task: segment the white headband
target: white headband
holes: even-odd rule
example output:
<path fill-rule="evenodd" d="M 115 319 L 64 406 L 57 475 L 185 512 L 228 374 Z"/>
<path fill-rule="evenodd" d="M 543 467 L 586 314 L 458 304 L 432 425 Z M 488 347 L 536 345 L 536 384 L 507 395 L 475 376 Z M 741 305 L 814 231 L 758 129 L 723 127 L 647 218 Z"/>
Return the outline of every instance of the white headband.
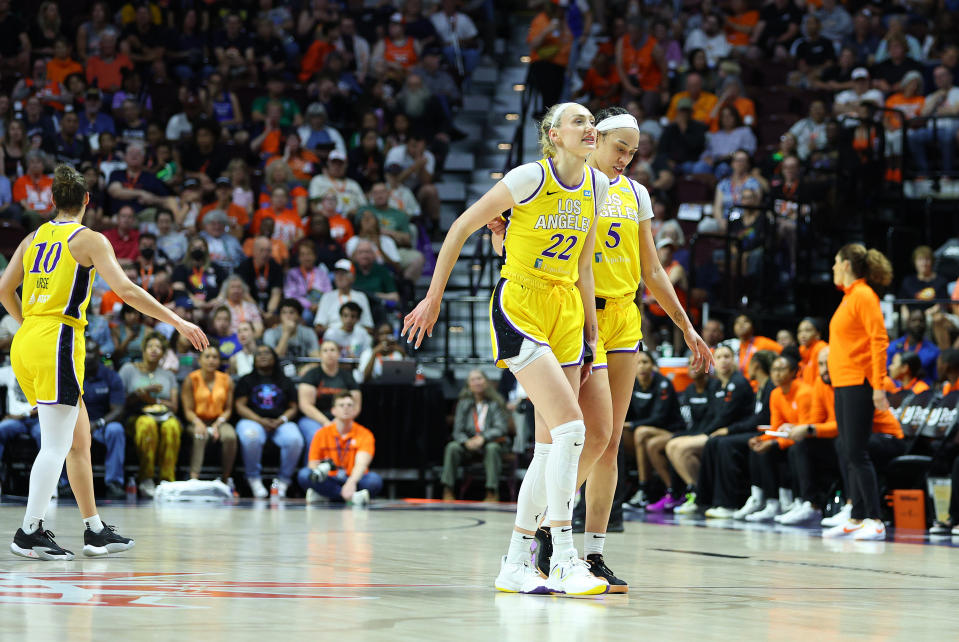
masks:
<path fill-rule="evenodd" d="M 630 114 L 617 114 L 617 115 L 604 119 L 595 125 L 598 132 L 604 132 L 620 128 L 629 128 L 639 131 L 637 120 Z"/>
<path fill-rule="evenodd" d="M 573 102 L 566 102 L 568 103 L 563 103 L 558 107 L 554 113 L 553 117 L 550 124 L 550 128 L 556 128 L 560 122 L 562 114 L 568 107 L 573 106 L 577 106 L 580 104 Z"/>

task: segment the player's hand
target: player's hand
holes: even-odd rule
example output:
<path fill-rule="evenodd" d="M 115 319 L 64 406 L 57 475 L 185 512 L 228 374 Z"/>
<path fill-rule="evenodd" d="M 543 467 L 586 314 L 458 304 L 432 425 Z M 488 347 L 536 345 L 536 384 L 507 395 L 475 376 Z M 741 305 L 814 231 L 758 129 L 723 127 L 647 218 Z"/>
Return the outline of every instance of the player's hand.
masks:
<path fill-rule="evenodd" d="M 501 234 L 505 234 L 506 226 L 506 222 L 500 217 L 496 217 L 495 219 L 489 222 L 486 226 L 491 232 Z"/>
<path fill-rule="evenodd" d="M 690 364 L 696 369 L 702 368 L 707 373 L 714 368 L 715 364 L 712 353 L 708 346 L 698 333 L 690 326 L 684 334 L 684 339 L 691 353 Z"/>
<path fill-rule="evenodd" d="M 175 325 L 178 332 L 190 341 L 193 346 L 197 351 L 202 353 L 209 345 L 209 340 L 203 331 L 196 325 L 179 317 Z"/>
<path fill-rule="evenodd" d="M 432 331 L 438 317 L 440 309 L 440 301 L 432 299 L 428 294 L 405 318 L 400 336 L 407 336 L 407 343 L 413 343 L 415 348 L 419 348 L 426 335 L 432 337 Z"/>

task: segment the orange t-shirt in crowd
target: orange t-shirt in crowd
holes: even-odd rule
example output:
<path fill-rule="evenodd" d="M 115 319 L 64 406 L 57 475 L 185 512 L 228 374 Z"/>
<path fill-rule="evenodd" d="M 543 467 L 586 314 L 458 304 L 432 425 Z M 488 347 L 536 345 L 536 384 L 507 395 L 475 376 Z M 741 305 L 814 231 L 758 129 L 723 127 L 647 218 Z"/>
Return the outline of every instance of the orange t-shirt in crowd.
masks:
<path fill-rule="evenodd" d="M 64 83 L 68 76 L 74 73 L 84 75 L 84 68 L 77 62 L 69 58 L 60 60 L 61 59 L 53 58 L 48 61 L 46 68 L 47 79 L 55 83 Z"/>
<path fill-rule="evenodd" d="M 273 218 L 275 222 L 273 238 L 280 240 L 290 246 L 306 233 L 306 229 L 302 220 L 295 209 L 289 208 L 277 213 L 270 207 L 265 207 L 258 210 L 254 215 L 251 227 L 251 233 L 255 236 L 259 235 L 260 225 L 265 218 Z"/>
<path fill-rule="evenodd" d="M 813 389 L 797 378 L 791 383 L 789 393 L 784 393 L 781 387 L 774 388 L 770 396 L 770 425 L 773 430 L 778 430 L 781 425 L 788 424 L 799 425 L 811 423 L 809 419 L 813 393 Z M 795 443 L 789 438 L 775 437 L 780 447 L 784 449 Z M 774 439 L 773 437 L 766 435 L 761 435 L 762 440 Z"/>
<path fill-rule="evenodd" d="M 290 196 L 290 200 L 289 205 L 292 206 L 293 201 L 300 196 L 307 197 L 308 195 L 306 188 L 299 184 L 295 184 L 291 187 L 288 187 Z M 265 183 L 258 197 L 259 206 L 264 207 L 269 207 L 271 199 L 271 190 Z"/>
<path fill-rule="evenodd" d="M 748 98 L 741 96 L 732 101 L 731 106 L 734 107 L 742 119 L 744 124 L 748 126 L 755 125 L 756 121 L 756 117 L 755 102 Z M 718 110 L 715 117 L 710 120 L 709 125 L 711 133 L 719 131 L 719 114 L 721 110 Z"/>
<path fill-rule="evenodd" d="M 15 202 L 27 201 L 26 207 L 39 213 L 50 213 L 54 208 L 52 190 L 53 178 L 43 173 L 35 182 L 28 174 L 18 177 L 13 185 L 12 196 Z"/>
<path fill-rule="evenodd" d="M 315 433 L 310 445 L 308 461 L 312 462 L 327 459 L 331 459 L 338 469 L 345 469 L 348 476 L 352 473 L 357 452 L 361 451 L 369 453 L 372 457 L 375 453 L 375 440 L 371 431 L 354 421 L 351 426 L 349 431 L 340 436 L 335 422 L 328 424 Z"/>
<path fill-rule="evenodd" d="M 324 41 L 316 40 L 308 48 L 301 61 L 301 69 L 298 78 L 301 83 L 305 83 L 316 73 L 323 70 L 326 56 L 335 49 L 331 43 Z"/>
<path fill-rule="evenodd" d="M 886 108 L 902 111 L 906 120 L 917 117 L 920 113 L 924 105 L 925 99 L 923 96 L 915 96 L 911 98 L 906 98 L 902 92 L 891 95 L 887 100 L 885 104 Z M 898 130 L 902 128 L 903 124 L 903 118 L 894 113 L 886 112 L 884 122 L 887 129 L 894 130 Z"/>
<path fill-rule="evenodd" d="M 289 248 L 282 240 L 275 238 L 271 238 L 271 256 L 279 265 L 286 265 L 289 259 Z M 252 257 L 255 238 L 251 236 L 244 241 L 242 248 L 244 253 L 247 257 Z"/>
<path fill-rule="evenodd" d="M 108 290 L 103 295 L 101 299 L 99 314 L 102 316 L 110 316 L 116 313 L 122 306 L 124 300 L 112 290 Z"/>
<path fill-rule="evenodd" d="M 738 358 L 740 371 L 746 376 L 749 363 L 756 352 L 762 350 L 768 350 L 780 354 L 784 348 L 777 342 L 764 336 L 754 336 L 751 341 L 747 342 L 740 341 Z"/>
<path fill-rule="evenodd" d="M 250 221 L 249 215 L 246 209 L 234 203 L 230 203 L 225 210 L 227 217 L 230 221 L 231 227 L 237 226 L 241 228 L 246 228 Z M 200 230 L 205 215 L 211 211 L 218 209 L 222 209 L 215 201 L 203 207 L 197 217 L 196 224 L 196 228 Z"/>
<path fill-rule="evenodd" d="M 86 62 L 86 76 L 88 84 L 95 87 L 106 93 L 112 93 L 120 89 L 122 85 L 122 68 L 133 69 L 133 64 L 126 54 L 118 53 L 109 63 L 96 56 L 91 56 Z"/>
<path fill-rule="evenodd" d="M 319 159 L 312 151 L 301 149 L 296 156 L 293 156 L 286 160 L 295 178 L 300 181 L 306 182 L 312 179 L 313 175 L 319 168 Z M 267 170 L 272 163 L 278 160 L 284 160 L 283 155 L 275 155 L 267 159 L 263 169 Z"/>
<path fill-rule="evenodd" d="M 727 22 L 740 26 L 746 26 L 753 28 L 758 24 L 760 16 L 759 12 L 755 10 L 751 10 L 738 14 L 727 16 Z M 727 26 L 725 30 L 727 42 L 734 47 L 748 46 L 751 34 L 737 31 Z"/>
<path fill-rule="evenodd" d="M 800 358 L 800 378 L 808 385 L 812 386 L 819 377 L 818 358 L 822 349 L 828 346 L 826 342 L 820 339 L 810 346 L 799 346 Z"/>
<path fill-rule="evenodd" d="M 330 232 L 331 238 L 343 246 L 354 236 L 354 228 L 348 219 L 338 214 L 327 217 L 330 228 Z"/>
<path fill-rule="evenodd" d="M 558 37 L 552 33 L 548 34 L 541 42 L 538 49 L 531 49 L 530 58 L 533 63 L 542 59 L 564 67 L 568 65 L 573 39 L 566 22 L 561 20 L 562 25 Z M 531 43 L 543 31 L 550 27 L 550 18 L 541 11 L 533 20 L 530 26 L 526 42 Z M 538 51 L 556 48 L 556 53 L 548 57 L 541 57 Z"/>
<path fill-rule="evenodd" d="M 883 380 L 887 375 L 886 361 L 889 342 L 878 297 L 872 288 L 861 278 L 844 289 L 845 294 L 830 322 L 829 331 L 831 349 L 828 358 L 828 367 L 833 387 L 853 386 L 867 383 L 875 389 L 882 389 Z"/>
<path fill-rule="evenodd" d="M 261 155 L 267 157 L 275 155 L 279 153 L 283 139 L 282 132 L 278 129 L 274 129 L 265 136 L 260 145 L 259 151 Z"/>
<path fill-rule="evenodd" d="M 621 81 L 617 70 L 614 65 L 610 65 L 608 74 L 603 76 L 591 66 L 587 71 L 583 81 L 582 90 L 601 100 L 603 106 L 606 106 L 619 103 L 621 93 L 619 89 Z M 611 90 L 615 90 L 612 94 L 608 94 Z"/>
<path fill-rule="evenodd" d="M 192 389 L 195 409 L 194 413 L 204 421 L 211 421 L 222 415 L 225 410 L 228 401 L 231 382 L 229 375 L 223 372 L 218 371 L 214 373 L 214 380 L 212 389 L 205 383 L 201 370 L 196 370 L 187 375 Z"/>
<path fill-rule="evenodd" d="M 702 91 L 697 99 L 693 101 L 692 114 L 692 118 L 708 125 L 710 121 L 710 115 L 718 100 L 716 96 L 710 92 Z M 684 90 L 674 95 L 670 102 L 667 112 L 667 119 L 671 121 L 675 120 L 678 102 L 683 98 L 691 98 L 689 92 Z"/>
<path fill-rule="evenodd" d="M 663 80 L 663 74 L 653 55 L 658 42 L 656 38 L 648 36 L 645 43 L 640 48 L 635 48 L 629 37 L 626 33 L 621 38 L 621 52 L 623 69 L 627 75 L 636 78 L 641 89 L 645 91 L 659 91 Z"/>
<path fill-rule="evenodd" d="M 395 44 L 392 39 L 386 38 L 384 42 L 384 60 L 389 63 L 397 64 L 405 69 L 409 69 L 417 63 L 418 59 L 415 44 L 415 39 L 411 37 L 407 37 L 404 42 L 400 45 Z"/>

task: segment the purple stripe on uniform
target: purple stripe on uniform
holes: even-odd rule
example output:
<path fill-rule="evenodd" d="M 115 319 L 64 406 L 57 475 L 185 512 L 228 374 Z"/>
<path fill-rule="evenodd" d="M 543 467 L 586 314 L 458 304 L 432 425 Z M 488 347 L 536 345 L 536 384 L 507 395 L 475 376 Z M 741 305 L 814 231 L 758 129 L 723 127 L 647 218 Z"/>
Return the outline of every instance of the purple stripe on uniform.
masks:
<path fill-rule="evenodd" d="M 609 183 L 610 187 L 617 185 L 622 176 L 620 173 L 615 179 Z"/>
<path fill-rule="evenodd" d="M 593 196 L 594 206 L 594 219 L 599 219 L 599 210 L 602 204 L 599 202 L 598 195 L 596 192 L 596 188 L 595 171 L 591 166 L 590 170 L 592 185 Z M 608 197 L 608 191 L 607 194 Z"/>
<path fill-rule="evenodd" d="M 567 367 L 582 366 L 585 354 L 585 342 L 582 345 L 580 354 L 576 362 L 572 362 L 561 364 L 561 367 Z"/>
<path fill-rule="evenodd" d="M 596 365 L 592 367 L 592 371 L 594 372 L 600 370 L 608 369 L 608 366 L 604 364 L 599 364 L 601 365 Z"/>
<path fill-rule="evenodd" d="M 530 201 L 537 196 L 539 192 L 542 188 L 545 182 L 545 171 L 541 164 L 537 163 L 537 165 L 541 171 L 541 179 L 539 184 L 534 192 L 527 198 L 519 202 L 519 204 L 524 204 Z"/>
<path fill-rule="evenodd" d="M 503 281 L 503 286 L 499 292 L 499 302 L 498 300 L 499 309 L 507 323 L 513 330 L 525 338 L 538 345 L 550 347 L 548 343 L 542 342 L 537 340 L 520 330 L 508 316 L 503 306 L 502 299 L 502 293 L 508 280 L 504 278 Z"/>
<path fill-rule="evenodd" d="M 639 340 L 634 348 L 630 348 L 610 350 L 606 350 L 607 354 L 612 353 L 634 353 L 638 351 L 643 340 Z"/>
<path fill-rule="evenodd" d="M 73 232 L 68 238 L 68 242 L 72 240 L 78 233 L 87 228 L 84 228 L 86 227 L 81 225 L 78 229 Z"/>
<path fill-rule="evenodd" d="M 583 178 L 578 186 L 572 187 L 565 185 L 559 177 L 556 171 L 551 158 L 547 159 L 553 176 L 557 183 L 561 186 L 567 190 L 573 191 L 578 190 L 582 188 L 585 182 L 585 171 Z"/>
<path fill-rule="evenodd" d="M 51 401 L 39 401 L 38 399 L 37 404 L 40 405 L 57 405 L 59 404 L 55 401 L 49 402 Z"/>

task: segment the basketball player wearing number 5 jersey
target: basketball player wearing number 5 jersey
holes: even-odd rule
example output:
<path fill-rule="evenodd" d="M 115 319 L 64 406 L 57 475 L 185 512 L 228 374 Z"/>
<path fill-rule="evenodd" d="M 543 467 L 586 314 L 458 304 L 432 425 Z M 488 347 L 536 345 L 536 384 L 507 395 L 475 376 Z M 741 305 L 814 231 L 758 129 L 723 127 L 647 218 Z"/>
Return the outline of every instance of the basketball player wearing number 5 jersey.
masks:
<path fill-rule="evenodd" d="M 20 325 L 11 347 L 12 368 L 28 401 L 37 408 L 42 444 L 31 470 L 29 493 L 25 517 L 11 544 L 11 552 L 24 557 L 46 560 L 73 560 L 73 553 L 55 543 L 53 534 L 43 528 L 42 520 L 65 460 L 69 479 L 85 524 L 83 553 L 90 557 L 128 550 L 135 543 L 101 521 L 95 506 L 90 455 L 90 423 L 82 401 L 84 372 L 86 311 L 96 270 L 100 271 L 107 284 L 127 302 L 144 313 L 171 324 L 200 351 L 209 343 L 201 330 L 170 311 L 125 276 L 107 239 L 80 224 L 90 198 L 82 175 L 66 164 L 56 167 L 52 191 L 58 214 L 22 241 L 0 279 L 0 302 Z M 22 281 L 23 301 L 15 294 Z"/>

